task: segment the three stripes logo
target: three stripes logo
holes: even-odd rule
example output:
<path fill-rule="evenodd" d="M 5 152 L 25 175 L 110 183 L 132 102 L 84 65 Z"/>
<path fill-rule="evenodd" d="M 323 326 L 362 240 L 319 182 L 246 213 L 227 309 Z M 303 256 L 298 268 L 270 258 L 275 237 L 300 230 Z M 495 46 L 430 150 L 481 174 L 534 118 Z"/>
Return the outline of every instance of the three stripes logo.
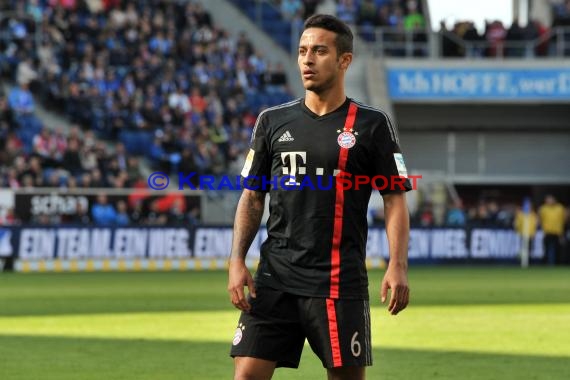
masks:
<path fill-rule="evenodd" d="M 288 130 L 285 132 L 284 132 L 278 140 L 278 142 L 287 142 L 294 141 L 294 139 Z"/>

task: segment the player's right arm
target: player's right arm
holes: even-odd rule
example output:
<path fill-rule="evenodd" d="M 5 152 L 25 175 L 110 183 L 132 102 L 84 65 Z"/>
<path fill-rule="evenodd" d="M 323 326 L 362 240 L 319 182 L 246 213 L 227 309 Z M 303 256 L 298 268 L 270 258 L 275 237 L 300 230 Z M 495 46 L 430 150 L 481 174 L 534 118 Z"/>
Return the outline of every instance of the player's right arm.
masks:
<path fill-rule="evenodd" d="M 245 261 L 246 255 L 249 248 L 259 229 L 264 209 L 265 199 L 267 193 L 244 189 L 239 201 L 236 212 L 234 224 L 232 247 L 229 263 L 229 275 L 228 290 L 232 303 L 239 309 L 245 311 L 249 311 L 251 307 L 245 296 L 244 286 L 247 286 L 251 295 L 255 298 L 255 285 L 251 274 L 246 266 Z"/>
<path fill-rule="evenodd" d="M 270 174 L 270 158 L 269 145 L 267 141 L 265 128 L 268 121 L 263 111 L 259 116 L 253 129 L 250 149 L 247 155 L 241 175 L 244 180 L 244 188 L 237 207 L 234 224 L 232 247 L 229 263 L 229 273 L 228 290 L 231 300 L 235 307 L 243 311 L 250 312 L 251 306 L 244 294 L 244 286 L 247 286 L 251 296 L 255 297 L 255 285 L 251 274 L 245 264 L 245 258 L 248 250 L 259 229 L 264 209 L 266 192 L 260 188 L 260 178 Z"/>
<path fill-rule="evenodd" d="M 258 231 L 265 204 L 265 194 L 267 193 L 244 189 L 238 204 L 234 224 L 234 231 L 232 243 L 232 251 L 230 255 L 228 290 L 231 299 L 234 306 L 243 311 L 248 311 L 252 308 L 245 296 L 244 286 L 248 287 L 250 295 L 255 298 L 255 286 L 253 279 L 249 270 L 245 264 L 245 257 L 250 246 Z"/>

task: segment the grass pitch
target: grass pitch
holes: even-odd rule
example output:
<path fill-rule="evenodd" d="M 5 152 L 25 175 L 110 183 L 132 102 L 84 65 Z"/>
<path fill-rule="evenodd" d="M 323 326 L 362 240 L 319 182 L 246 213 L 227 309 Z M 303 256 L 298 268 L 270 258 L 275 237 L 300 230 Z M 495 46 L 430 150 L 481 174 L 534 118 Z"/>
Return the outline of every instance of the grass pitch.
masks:
<path fill-rule="evenodd" d="M 226 296 L 226 272 L 162 273 L 4 274 L 0 274 L 0 380 L 32 380 L 47 379 L 68 380 L 115 379 L 128 380 L 231 379 L 232 362 L 228 354 L 238 315 Z M 544 380 L 570 379 L 570 269 L 487 267 L 468 268 L 464 267 L 415 267 L 410 270 L 412 304 L 398 317 L 390 316 L 378 299 L 379 285 L 383 271 L 370 272 L 374 357 L 374 366 L 367 370 L 367 379 L 451 379 Z M 326 378 L 320 363 L 306 345 L 299 370 L 277 369 L 274 379 L 313 379 Z"/>

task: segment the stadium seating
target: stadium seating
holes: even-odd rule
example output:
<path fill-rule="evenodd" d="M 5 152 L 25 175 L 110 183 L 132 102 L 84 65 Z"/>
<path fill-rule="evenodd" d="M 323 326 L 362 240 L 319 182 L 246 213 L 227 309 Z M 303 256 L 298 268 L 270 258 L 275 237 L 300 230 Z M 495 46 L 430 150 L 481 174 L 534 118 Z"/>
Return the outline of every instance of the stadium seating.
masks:
<path fill-rule="evenodd" d="M 197 152 L 197 145 L 192 142 L 200 136 L 198 124 L 211 125 L 217 115 L 223 116 L 226 133 L 230 133 L 229 126 L 232 117 L 240 120 L 239 129 L 251 130 L 252 124 L 245 114 L 257 114 L 262 107 L 272 106 L 291 99 L 285 84 L 274 85 L 264 79 L 272 74 L 264 61 L 255 67 L 250 63 L 252 51 L 223 50 L 224 39 L 235 40 L 228 47 L 236 42 L 235 36 L 229 36 L 211 21 L 211 16 L 197 4 L 164 2 L 140 3 L 124 1 L 104 3 L 108 8 L 101 10 L 91 9 L 92 4 L 78 3 L 77 8 L 57 6 L 44 2 L 37 4 L 44 19 L 44 36 L 40 41 L 32 36 L 33 29 L 40 25 L 30 21 L 26 12 L 31 10 L 29 2 L 12 2 L 14 7 L 22 7 L 20 16 L 15 16 L 11 25 L 18 23 L 18 33 L 27 36 L 25 43 L 18 41 L 19 34 L 4 35 L 4 42 L 0 47 L 0 61 L 5 76 L 15 80 L 27 57 L 36 61 L 29 69 L 37 76 L 42 75 L 46 80 L 34 80 L 35 95 L 44 101 L 46 106 L 64 113 L 84 130 L 94 130 L 100 138 L 123 142 L 129 154 L 148 156 L 156 131 L 168 130 L 176 136 L 174 140 L 177 150 L 187 146 Z M 22 141 L 26 155 L 32 153 L 32 141 L 43 126 L 34 115 L 16 116 L 14 120 L 18 136 Z M 177 88 L 182 90 L 177 102 L 189 100 L 193 110 L 182 112 L 170 103 Z M 270 6 L 264 9 L 268 25 L 279 16 Z M 229 102 L 235 104 L 235 112 L 220 114 Z M 240 151 L 225 159 L 227 163 L 244 152 Z M 164 24 L 164 17 L 172 17 L 173 23 Z M 236 64 L 242 64 L 243 70 L 236 73 Z M 235 134 L 246 141 L 246 134 L 237 132 Z M 228 64 L 224 70 L 219 63 L 221 59 Z M 193 88 L 199 88 L 198 94 L 191 96 Z M 138 37 L 139 33 L 146 33 L 145 40 Z M 202 52 L 205 47 L 211 49 L 207 55 Z M 144 109 L 144 102 L 149 102 L 150 106 Z M 244 145 L 239 141 L 233 141 L 238 146 Z M 192 104 L 195 100 L 202 105 Z"/>
<path fill-rule="evenodd" d="M 248 16 L 252 21 L 257 22 L 259 16 L 261 23 L 261 28 L 270 36 L 282 47 L 287 51 L 291 51 L 291 22 L 285 20 L 280 13 L 278 8 L 267 2 L 260 2 L 249 0 L 231 0 L 234 4 Z"/>

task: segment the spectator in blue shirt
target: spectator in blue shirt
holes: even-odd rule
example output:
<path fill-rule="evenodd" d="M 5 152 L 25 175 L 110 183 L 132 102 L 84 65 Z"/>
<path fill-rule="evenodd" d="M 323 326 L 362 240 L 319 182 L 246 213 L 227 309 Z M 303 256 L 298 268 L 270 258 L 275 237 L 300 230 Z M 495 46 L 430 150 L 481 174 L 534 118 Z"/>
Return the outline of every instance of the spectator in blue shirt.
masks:
<path fill-rule="evenodd" d="M 449 226 L 464 226 L 466 223 L 466 217 L 465 213 L 463 209 L 462 201 L 459 199 L 454 202 L 452 207 L 448 210 L 446 218 L 446 224 Z"/>
<path fill-rule="evenodd" d="M 116 225 L 121 226 L 126 226 L 130 224 L 130 218 L 129 216 L 126 202 L 123 200 L 121 200 L 117 202 L 117 205 Z"/>
<path fill-rule="evenodd" d="M 28 115 L 33 113 L 35 108 L 34 100 L 31 93 L 28 88 L 28 83 L 21 83 L 20 87 L 16 87 L 11 91 L 9 95 L 8 102 L 11 108 L 17 116 L 24 115 Z"/>
<path fill-rule="evenodd" d="M 115 209 L 112 205 L 108 203 L 107 194 L 102 193 L 97 196 L 97 202 L 93 205 L 92 210 L 92 219 L 95 225 L 112 225 L 116 223 L 117 217 L 117 213 Z"/>

